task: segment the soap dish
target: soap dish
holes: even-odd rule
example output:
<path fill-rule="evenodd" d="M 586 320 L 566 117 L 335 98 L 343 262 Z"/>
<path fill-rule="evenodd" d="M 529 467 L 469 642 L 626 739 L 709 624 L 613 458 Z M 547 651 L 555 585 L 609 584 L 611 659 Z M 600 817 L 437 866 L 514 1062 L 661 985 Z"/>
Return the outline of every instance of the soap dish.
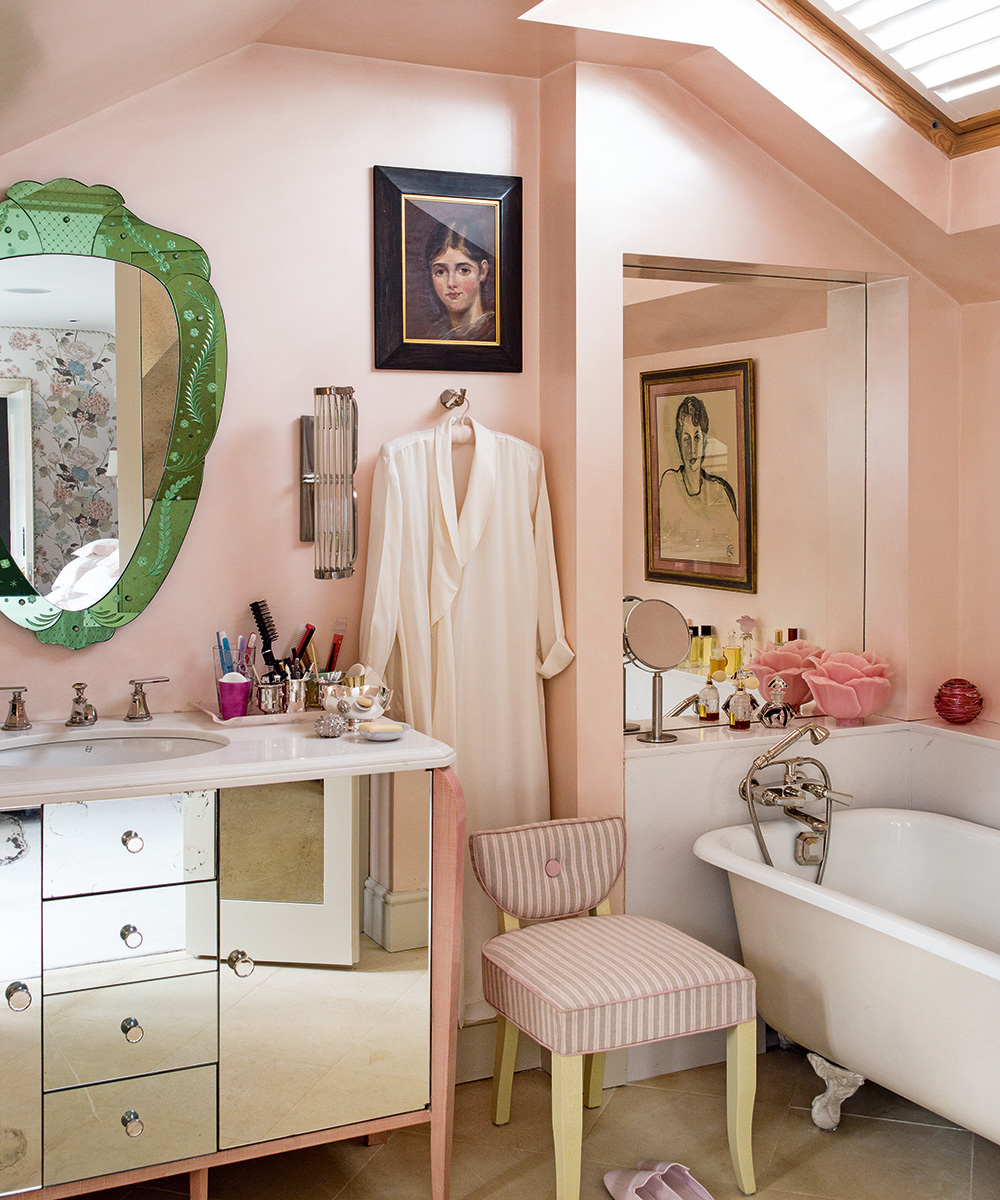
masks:
<path fill-rule="evenodd" d="M 358 729 L 359 734 L 367 740 L 372 741 L 388 741 L 397 740 L 412 727 L 402 722 L 391 722 L 399 728 L 385 730 L 375 729 L 366 730 L 363 723 Z M 381 724 L 385 722 L 372 722 L 372 724 Z"/>

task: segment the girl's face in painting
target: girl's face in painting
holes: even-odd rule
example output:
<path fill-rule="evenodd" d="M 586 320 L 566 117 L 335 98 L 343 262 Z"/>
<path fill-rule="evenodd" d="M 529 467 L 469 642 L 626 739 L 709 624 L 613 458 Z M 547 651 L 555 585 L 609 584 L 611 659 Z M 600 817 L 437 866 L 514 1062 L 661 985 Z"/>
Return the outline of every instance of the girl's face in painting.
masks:
<path fill-rule="evenodd" d="M 452 246 L 434 259 L 431 265 L 431 275 L 435 292 L 452 319 L 465 315 L 478 299 L 480 288 L 488 273 L 488 261 L 484 259 L 478 264 L 461 251 Z"/>

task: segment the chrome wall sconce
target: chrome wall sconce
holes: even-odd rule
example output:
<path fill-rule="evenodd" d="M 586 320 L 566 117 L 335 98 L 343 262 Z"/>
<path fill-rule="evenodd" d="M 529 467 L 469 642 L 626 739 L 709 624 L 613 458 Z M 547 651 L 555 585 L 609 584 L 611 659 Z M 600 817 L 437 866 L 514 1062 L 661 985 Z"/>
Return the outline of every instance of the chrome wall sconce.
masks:
<path fill-rule="evenodd" d="M 349 578 L 353 573 L 358 551 L 358 504 L 354 481 L 357 459 L 357 405 L 352 387 L 320 387 L 315 389 L 314 415 L 300 417 L 300 540 L 315 544 L 314 576 L 319 579 Z"/>

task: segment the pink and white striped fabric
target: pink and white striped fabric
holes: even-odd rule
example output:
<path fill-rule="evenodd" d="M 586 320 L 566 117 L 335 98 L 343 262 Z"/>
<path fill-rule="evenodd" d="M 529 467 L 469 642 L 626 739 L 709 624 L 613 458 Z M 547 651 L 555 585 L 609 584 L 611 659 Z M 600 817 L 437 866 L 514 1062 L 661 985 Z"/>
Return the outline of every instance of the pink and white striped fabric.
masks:
<path fill-rule="evenodd" d="M 584 913 L 597 906 L 610 892 L 622 869 L 625 845 L 624 822 L 618 817 L 591 819 L 566 819 L 473 834 L 469 841 L 475 875 L 485 892 L 503 910 L 521 920 L 536 921 Z"/>
<path fill-rule="evenodd" d="M 755 979 L 749 971 L 706 945 L 658 921 L 626 914 L 556 920 L 492 937 L 483 948 L 484 998 L 520 1029 L 553 1052 L 562 1056 L 595 1053 L 742 1023 L 755 1017 Z"/>

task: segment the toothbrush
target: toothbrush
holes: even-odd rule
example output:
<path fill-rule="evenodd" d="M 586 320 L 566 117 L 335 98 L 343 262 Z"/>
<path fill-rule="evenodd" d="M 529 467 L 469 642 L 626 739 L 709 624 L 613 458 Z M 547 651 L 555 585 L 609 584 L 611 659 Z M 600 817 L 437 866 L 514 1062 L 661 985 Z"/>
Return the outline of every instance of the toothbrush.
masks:
<path fill-rule="evenodd" d="M 221 641 L 224 658 L 223 666 L 225 674 L 233 671 L 233 664 L 232 655 L 227 633 L 223 632 L 221 636 Z"/>

